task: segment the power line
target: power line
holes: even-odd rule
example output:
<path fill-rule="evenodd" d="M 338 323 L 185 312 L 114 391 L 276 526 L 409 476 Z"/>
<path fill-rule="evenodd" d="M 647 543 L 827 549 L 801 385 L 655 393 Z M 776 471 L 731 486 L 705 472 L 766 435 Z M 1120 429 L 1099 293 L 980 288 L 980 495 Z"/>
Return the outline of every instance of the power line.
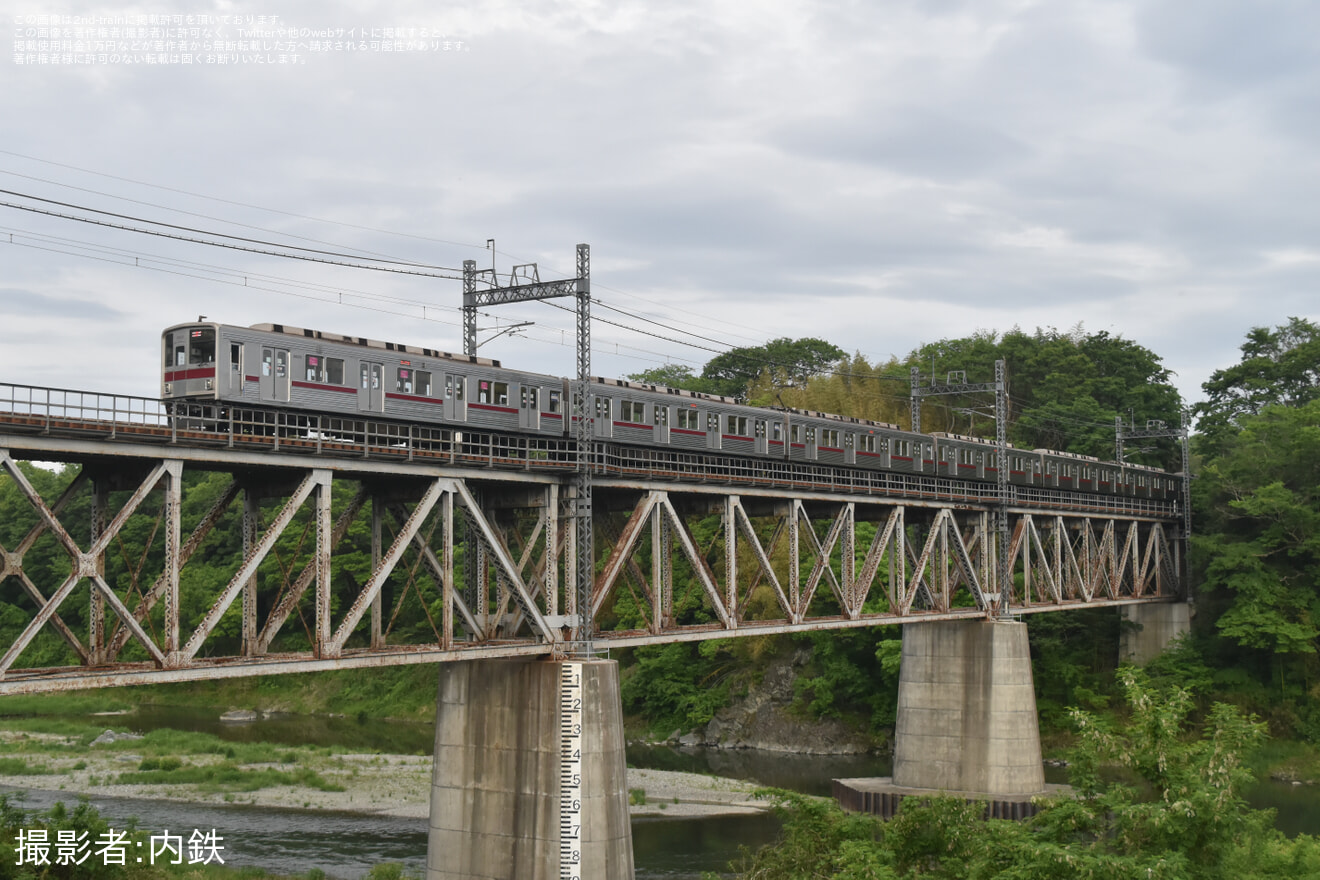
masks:
<path fill-rule="evenodd" d="M 57 206 L 160 227 L 247 243 L 348 259 L 365 259 L 382 263 L 455 272 L 461 271 L 452 268 L 399 260 L 369 257 L 346 253 L 284 244 L 208 230 L 168 223 L 131 215 L 103 210 L 0 188 L 0 194 L 8 195 Z M 65 219 L 81 219 L 56 214 Z M 22 208 L 22 206 L 5 203 L 10 207 Z"/>
<path fill-rule="evenodd" d="M 286 232 L 281 232 L 258 226 L 164 205 L 64 183 L 46 178 L 0 169 L 0 173 L 36 182 L 44 183 L 63 188 L 180 214 L 201 218 L 244 228 L 280 235 L 298 240 L 330 245 L 336 243 Z M 374 257 L 388 258 L 386 254 L 359 248 L 351 248 Z"/>
<path fill-rule="evenodd" d="M 343 260 L 334 260 L 219 242 L 145 229 L 62 213 L 30 206 L 0 201 L 0 206 L 83 223 L 191 243 L 289 259 L 397 274 L 457 280 L 462 276 L 450 275 L 384 266 L 375 266 Z"/>
<path fill-rule="evenodd" d="M 115 175 L 6 150 L 0 149 L 0 155 L 7 155 L 31 161 L 110 179 L 215 202 L 253 209 L 300 219 L 425 241 L 450 245 L 463 248 L 482 249 L 481 245 L 452 241 L 331 220 L 222 198 L 126 177 Z"/>

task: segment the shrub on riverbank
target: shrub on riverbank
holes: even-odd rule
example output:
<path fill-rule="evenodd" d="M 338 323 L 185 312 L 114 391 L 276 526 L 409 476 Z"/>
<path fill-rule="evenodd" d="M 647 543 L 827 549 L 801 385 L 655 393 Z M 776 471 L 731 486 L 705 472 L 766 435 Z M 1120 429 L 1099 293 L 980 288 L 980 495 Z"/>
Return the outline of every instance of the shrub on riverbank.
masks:
<path fill-rule="evenodd" d="M 786 827 L 778 844 L 745 855 L 736 866 L 740 880 L 786 880 L 815 876 L 855 880 L 885 880 L 919 876 L 939 880 L 969 880 L 992 877 L 1025 880 L 1150 878 L 1154 880 L 1277 880 L 1320 876 L 1320 842 L 1305 834 L 1291 840 L 1272 827 L 1273 812 L 1250 809 L 1241 794 L 1253 776 L 1242 760 L 1264 737 L 1264 724 L 1223 703 L 1212 707 L 1200 736 L 1189 736 L 1190 693 L 1182 688 L 1157 689 L 1136 669 L 1121 670 L 1120 683 L 1131 716 L 1121 728 L 1109 725 L 1089 713 L 1073 710 L 1079 744 L 1072 758 L 1075 795 L 1045 800 L 1038 815 L 1025 822 L 982 821 L 983 805 L 950 798 L 906 799 L 897 817 L 887 824 L 868 816 L 846 814 L 831 802 L 773 791 Z M 1106 767 L 1123 767 L 1140 785 L 1111 781 L 1099 771 Z"/>

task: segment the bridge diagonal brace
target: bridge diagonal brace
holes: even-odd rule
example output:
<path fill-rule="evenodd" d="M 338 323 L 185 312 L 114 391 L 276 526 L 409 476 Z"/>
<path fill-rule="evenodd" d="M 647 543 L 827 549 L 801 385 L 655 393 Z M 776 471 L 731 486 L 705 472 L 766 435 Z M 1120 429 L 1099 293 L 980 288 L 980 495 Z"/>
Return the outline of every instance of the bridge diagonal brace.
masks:
<path fill-rule="evenodd" d="M 664 495 L 658 502 L 673 525 L 672 531 L 707 594 L 717 615 L 726 629 L 732 628 L 728 611 L 724 606 L 720 592 L 711 569 L 698 549 L 695 541 L 685 522 L 679 517 L 668 497 Z"/>
<path fill-rule="evenodd" d="M 428 488 L 406 521 L 401 526 L 391 546 L 382 559 L 379 566 L 346 611 L 338 627 L 327 641 L 323 650 L 323 656 L 332 658 L 341 656 L 344 644 L 364 615 L 401 558 L 405 550 L 435 506 L 443 492 L 448 488 L 447 481 L 437 479 Z"/>
<path fill-rule="evenodd" d="M 1089 602 L 1091 598 L 1091 593 L 1088 588 L 1088 581 L 1083 575 L 1081 565 L 1078 560 L 1073 540 L 1063 540 L 1063 546 L 1066 552 L 1064 563 L 1072 576 L 1070 582 L 1080 587 L 1084 601 Z M 1078 589 L 1065 590 L 1065 597 L 1074 598 Z M 1064 526 L 1064 519 L 1059 516 L 1057 528 L 1062 530 Z M 1081 541 L 1083 537 L 1079 536 L 1077 541 Z"/>
<path fill-rule="evenodd" d="M 451 598 L 454 608 L 458 610 L 460 616 L 469 633 L 476 634 L 483 631 L 459 591 L 445 574 L 445 567 L 430 545 L 418 530 L 411 536 L 414 547 L 421 555 L 432 575 Z M 407 520 L 406 512 L 399 507 L 390 507 L 401 528 Z"/>
<path fill-rule="evenodd" d="M 593 587 L 593 618 L 603 605 L 611 590 L 617 586 L 619 574 L 623 576 L 623 580 L 642 618 L 647 631 L 654 630 L 655 609 L 652 605 L 654 591 L 635 559 L 635 547 L 640 544 L 640 532 L 633 540 L 634 549 L 629 550 L 622 568 L 611 584 L 606 586 L 603 579 Z M 600 524 L 613 547 L 617 549 L 623 545 L 622 532 L 613 530 L 611 520 L 608 516 Z M 649 511 L 637 526 L 642 530 L 654 515 Z M 614 555 L 613 551 L 606 562 L 608 568 Z M 632 524 L 633 513 L 626 523 L 626 527 Z M 634 585 L 640 586 L 640 597 Z"/>
<path fill-rule="evenodd" d="M 497 536 L 463 481 L 454 481 L 453 486 L 454 494 L 468 512 L 470 521 L 476 526 L 498 566 L 508 580 L 524 612 L 532 622 L 534 631 L 539 632 L 545 641 L 553 643 L 561 640 L 558 632 L 550 627 L 531 597 L 507 550 Z"/>
<path fill-rule="evenodd" d="M 219 621 L 257 570 L 298 511 L 316 489 L 320 487 L 328 488 L 331 479 L 330 472 L 317 469 L 305 477 L 273 521 L 270 526 L 196 628 L 186 644 L 180 650 L 180 661 L 187 662 L 194 657 L 204 641 L 211 635 Z"/>
<path fill-rule="evenodd" d="M 971 560 L 970 553 L 954 518 L 950 515 L 949 520 L 955 527 L 950 529 L 953 539 L 953 547 L 956 564 L 968 586 L 970 592 L 979 607 L 990 613 L 994 612 L 996 603 L 988 601 Z"/>
<path fill-rule="evenodd" d="M 1061 603 L 1063 598 L 1056 575 L 1049 564 L 1043 564 L 1032 570 L 1033 574 L 1043 571 L 1043 577 L 1050 594 L 1056 604 Z M 1034 521 L 1030 520 L 1027 524 L 1027 539 L 1035 547 L 1037 558 L 1043 561 L 1048 558 Z"/>
<path fill-rule="evenodd" d="M 614 587 L 637 546 L 649 520 L 655 510 L 666 498 L 666 493 L 651 490 L 641 498 L 631 513 L 591 591 L 590 615 L 593 620 L 604 603 L 605 598 Z"/>
<path fill-rule="evenodd" d="M 50 620 L 51 625 L 78 656 L 81 663 L 87 666 L 90 662 L 90 653 L 87 649 L 57 613 L 52 612 Z M 39 608 L 44 607 L 48 601 L 24 571 L 18 571 L 17 576 L 25 591 Z"/>
<path fill-rule="evenodd" d="M 39 608 L 45 605 L 47 599 L 30 579 L 22 567 L 22 559 L 47 528 L 46 522 L 42 521 L 35 524 L 11 552 L 0 546 L 0 583 L 11 575 L 18 578 L 24 590 Z M 49 621 L 63 639 L 78 656 L 81 663 L 86 666 L 90 661 L 90 653 L 58 614 L 53 612 Z M 57 516 L 87 481 L 85 471 L 80 471 L 50 508 Z M 0 456 L 4 456 L 4 451 L 0 449 Z"/>
<path fill-rule="evenodd" d="M 920 556 L 912 558 L 913 564 L 913 573 L 905 591 L 900 614 L 905 615 L 910 613 L 912 605 L 919 590 L 923 591 L 932 607 L 937 607 L 931 590 L 926 581 L 925 572 L 932 556 L 939 537 L 939 518 L 945 513 L 941 511 L 929 531 Z M 912 551 L 911 545 L 908 545 L 910 554 Z M 938 610 L 947 610 L 940 607 Z"/>
<path fill-rule="evenodd" d="M 37 612 L 10 646 L 0 658 L 0 678 L 4 675 L 54 613 L 61 603 L 66 600 L 83 576 L 76 568 L 74 572 L 69 575 L 64 582 Z"/>
<path fill-rule="evenodd" d="M 181 569 L 192 557 L 200 545 L 210 533 L 238 494 L 239 486 L 237 481 L 231 480 L 178 551 L 178 565 Z M 133 611 L 133 618 L 141 623 L 165 594 L 171 583 L 167 572 L 161 574 L 142 598 Z M 119 621 L 108 642 L 107 656 L 113 660 L 132 635 L 123 623 Z"/>
<path fill-rule="evenodd" d="M 793 617 L 794 612 L 779 580 L 773 569 L 766 551 L 761 544 L 739 499 L 735 497 L 733 503 L 736 525 L 741 531 L 752 550 L 760 571 L 769 581 L 775 592 L 778 601 L 786 616 Z M 777 529 L 775 537 L 783 530 Z"/>
<path fill-rule="evenodd" d="M 132 613 L 106 582 L 99 574 L 94 574 L 90 579 L 94 589 L 99 590 L 103 595 L 110 608 L 114 611 L 133 636 L 151 655 L 159 667 L 164 667 L 166 663 L 166 655 L 154 642 L 134 617 Z"/>
<path fill-rule="evenodd" d="M 262 655 L 268 652 L 271 643 L 316 578 L 319 560 L 313 559 L 302 570 L 292 586 L 269 613 L 266 622 L 255 640 L 253 655 Z M 362 485 L 335 522 L 330 539 L 331 552 L 340 544 L 369 497 L 370 489 Z M 239 485 L 235 482 L 233 488 L 236 496 Z"/>
<path fill-rule="evenodd" d="M 822 576 L 827 580 L 842 609 L 848 607 L 843 592 L 833 570 L 829 565 L 829 559 L 847 521 L 849 509 L 845 503 L 836 516 L 824 543 L 820 542 L 809 519 L 805 531 L 809 538 L 809 546 L 816 556 L 805 593 L 799 598 L 798 619 L 804 619 Z M 805 510 L 798 508 L 805 518 Z"/>

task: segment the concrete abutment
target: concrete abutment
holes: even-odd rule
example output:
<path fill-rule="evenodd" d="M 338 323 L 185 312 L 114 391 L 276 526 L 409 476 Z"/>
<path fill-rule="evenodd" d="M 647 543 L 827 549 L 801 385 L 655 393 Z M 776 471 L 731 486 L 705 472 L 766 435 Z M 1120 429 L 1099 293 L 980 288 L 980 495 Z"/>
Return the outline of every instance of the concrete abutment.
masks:
<path fill-rule="evenodd" d="M 613 661 L 500 660 L 443 663 L 440 672 L 426 880 L 560 880 L 562 746 L 564 734 L 561 701 L 566 663 L 580 671 L 581 718 L 579 811 L 575 813 L 579 835 L 580 862 L 573 876 L 606 880 L 634 880 L 618 667 Z"/>
<path fill-rule="evenodd" d="M 1187 602 L 1124 605 L 1120 609 L 1124 623 L 1120 633 L 1119 659 L 1139 665 L 1144 665 L 1158 656 L 1176 640 L 1189 633 L 1191 625 L 1191 605 Z"/>

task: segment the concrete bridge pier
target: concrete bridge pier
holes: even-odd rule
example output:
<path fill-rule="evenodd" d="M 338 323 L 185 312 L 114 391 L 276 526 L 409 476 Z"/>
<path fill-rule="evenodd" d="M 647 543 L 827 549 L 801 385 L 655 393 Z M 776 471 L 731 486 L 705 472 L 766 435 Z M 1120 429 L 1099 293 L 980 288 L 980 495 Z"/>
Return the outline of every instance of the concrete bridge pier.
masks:
<path fill-rule="evenodd" d="M 1190 632 L 1191 605 L 1187 602 L 1123 605 L 1120 610 L 1125 624 L 1121 627 L 1119 656 L 1121 660 L 1143 665 L 1158 656 L 1176 640 Z"/>
<path fill-rule="evenodd" d="M 978 620 L 904 624 L 892 785 L 902 789 L 934 790 L 1000 799 L 1019 799 L 1046 791 L 1026 624 L 1021 622 Z"/>
<path fill-rule="evenodd" d="M 442 663 L 440 673 L 426 880 L 634 880 L 617 663 L 610 661 L 553 661 L 502 659 Z"/>

